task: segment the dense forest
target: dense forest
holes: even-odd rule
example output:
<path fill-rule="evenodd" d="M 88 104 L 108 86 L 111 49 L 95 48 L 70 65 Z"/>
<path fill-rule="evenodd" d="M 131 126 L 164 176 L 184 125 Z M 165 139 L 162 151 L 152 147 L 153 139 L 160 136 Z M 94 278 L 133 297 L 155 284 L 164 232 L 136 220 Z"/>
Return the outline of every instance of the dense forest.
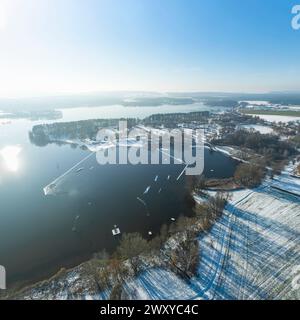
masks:
<path fill-rule="evenodd" d="M 41 146 L 51 142 L 66 140 L 73 140 L 96 139 L 97 132 L 102 128 L 118 128 L 119 122 L 121 120 L 127 120 L 127 128 L 131 128 L 139 124 L 155 126 L 159 126 L 163 125 L 169 128 L 173 128 L 177 127 L 178 123 L 189 123 L 197 121 L 198 122 L 207 123 L 209 115 L 209 112 L 205 111 L 205 112 L 180 113 L 170 114 L 159 114 L 153 115 L 142 120 L 136 118 L 120 119 L 104 119 L 86 120 L 62 123 L 62 122 L 50 124 L 38 125 L 34 126 L 29 134 L 30 140 L 35 144 Z"/>

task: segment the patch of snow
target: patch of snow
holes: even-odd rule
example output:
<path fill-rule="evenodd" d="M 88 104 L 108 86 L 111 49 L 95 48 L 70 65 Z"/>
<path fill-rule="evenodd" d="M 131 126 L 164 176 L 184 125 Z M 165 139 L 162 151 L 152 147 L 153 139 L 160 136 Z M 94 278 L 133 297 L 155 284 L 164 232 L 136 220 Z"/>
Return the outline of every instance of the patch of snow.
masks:
<path fill-rule="evenodd" d="M 260 132 L 262 134 L 269 134 L 273 133 L 273 129 L 271 127 L 262 125 L 243 125 L 240 127 L 247 129 L 254 129 L 256 131 Z"/>
<path fill-rule="evenodd" d="M 291 116 L 275 115 L 253 115 L 251 116 L 256 116 L 266 121 L 271 122 L 277 122 L 275 123 L 281 122 L 286 123 L 296 121 L 300 121 L 300 117 Z"/>

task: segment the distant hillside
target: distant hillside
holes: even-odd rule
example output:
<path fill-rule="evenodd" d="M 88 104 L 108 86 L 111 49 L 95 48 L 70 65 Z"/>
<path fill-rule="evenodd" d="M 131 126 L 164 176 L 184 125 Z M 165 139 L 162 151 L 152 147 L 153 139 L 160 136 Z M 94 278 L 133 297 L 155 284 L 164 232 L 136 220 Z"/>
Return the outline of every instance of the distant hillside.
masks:
<path fill-rule="evenodd" d="M 114 105 L 135 106 L 148 106 L 175 105 L 185 105 L 197 102 L 202 102 L 210 106 L 223 107 L 235 107 L 239 101 L 247 100 L 264 101 L 268 101 L 274 104 L 293 105 L 300 105 L 300 92 L 277 92 L 258 94 L 239 93 L 205 92 L 187 92 L 167 93 L 145 92 L 101 92 L 99 93 L 93 93 L 62 95 L 14 99 L 8 99 L 0 98 L 0 110 L 5 111 L 31 111 L 52 110 L 61 108 L 90 107 Z"/>

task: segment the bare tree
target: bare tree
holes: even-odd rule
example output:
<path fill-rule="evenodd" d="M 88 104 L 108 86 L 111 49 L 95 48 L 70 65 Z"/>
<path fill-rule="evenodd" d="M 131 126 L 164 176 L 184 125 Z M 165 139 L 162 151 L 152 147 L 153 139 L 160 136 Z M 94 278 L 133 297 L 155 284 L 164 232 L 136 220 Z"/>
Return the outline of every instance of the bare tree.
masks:
<path fill-rule="evenodd" d="M 225 192 L 217 192 L 215 196 L 209 198 L 207 203 L 209 212 L 211 214 L 211 218 L 215 219 L 221 215 L 225 206 L 227 202 L 230 198 L 230 194 Z"/>
<path fill-rule="evenodd" d="M 241 185 L 245 187 L 254 187 L 260 184 L 264 176 L 264 171 L 261 166 L 260 166 L 256 164 L 249 163 L 251 164 L 241 163 L 237 168 L 234 177 L 235 181 Z"/>
<path fill-rule="evenodd" d="M 138 233 L 131 233 L 129 234 L 124 234 L 118 247 L 116 252 L 118 257 L 119 257 L 123 260 L 125 260 L 129 259 L 133 268 L 133 269 L 136 274 L 139 272 L 140 260 L 140 259 L 139 255 L 148 253 L 152 250 L 148 242 Z"/>
<path fill-rule="evenodd" d="M 197 268 L 199 261 L 199 246 L 198 241 L 194 238 L 194 234 L 190 232 L 186 232 L 186 237 L 178 246 L 174 251 L 171 256 L 171 261 L 178 271 L 189 278 L 193 277 L 197 272 Z"/>

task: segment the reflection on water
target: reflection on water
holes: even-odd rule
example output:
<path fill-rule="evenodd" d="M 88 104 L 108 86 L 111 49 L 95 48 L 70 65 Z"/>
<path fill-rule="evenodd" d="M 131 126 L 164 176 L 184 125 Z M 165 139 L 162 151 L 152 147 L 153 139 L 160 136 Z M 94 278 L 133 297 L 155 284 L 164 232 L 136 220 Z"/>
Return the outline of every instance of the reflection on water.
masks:
<path fill-rule="evenodd" d="M 117 246 L 117 239 L 112 236 L 112 228 L 116 223 L 122 232 L 139 232 L 146 236 L 157 233 L 163 223 L 170 223 L 180 215 L 190 213 L 191 209 L 185 200 L 186 189 L 185 174 L 177 181 L 178 176 L 182 170 L 181 165 L 161 166 L 98 166 L 95 157 L 91 157 L 81 165 L 84 169 L 75 171 L 68 175 L 58 187 L 60 192 L 55 196 L 46 197 L 42 189 L 57 177 L 62 175 L 88 155 L 87 151 L 65 145 L 60 146 L 53 144 L 42 147 L 32 145 L 28 138 L 28 133 L 36 123 L 37 125 L 43 121 L 15 120 L 6 125 L 0 125 L 0 167 L 7 172 L 18 172 L 18 175 L 10 174 L 0 181 L 0 264 L 5 266 L 8 271 L 8 286 L 16 281 L 40 278 L 44 278 L 57 271 L 63 266 L 73 266 L 89 258 L 91 254 L 105 248 L 110 252 Z M 205 176 L 210 177 L 227 177 L 232 175 L 235 169 L 236 163 L 222 154 L 205 150 Z M 131 108 L 130 116 L 146 116 L 151 108 Z M 110 107 L 110 117 L 118 117 L 128 109 Z M 76 117 L 83 117 L 79 110 L 77 115 L 66 113 L 63 121 L 80 120 Z M 99 117 L 109 117 L 108 108 L 98 109 Z M 90 108 L 85 118 L 97 118 L 94 108 Z M 196 112 L 197 105 L 181 108 L 182 113 L 191 107 Z M 152 108 L 151 113 L 161 112 L 164 108 Z M 175 107 L 169 106 L 170 110 L 174 111 Z"/>
<path fill-rule="evenodd" d="M 5 167 L 8 171 L 14 172 L 18 171 L 20 163 L 19 162 L 19 153 L 21 152 L 22 148 L 19 146 L 7 146 L 0 150 L 0 154 L 3 160 Z"/>

